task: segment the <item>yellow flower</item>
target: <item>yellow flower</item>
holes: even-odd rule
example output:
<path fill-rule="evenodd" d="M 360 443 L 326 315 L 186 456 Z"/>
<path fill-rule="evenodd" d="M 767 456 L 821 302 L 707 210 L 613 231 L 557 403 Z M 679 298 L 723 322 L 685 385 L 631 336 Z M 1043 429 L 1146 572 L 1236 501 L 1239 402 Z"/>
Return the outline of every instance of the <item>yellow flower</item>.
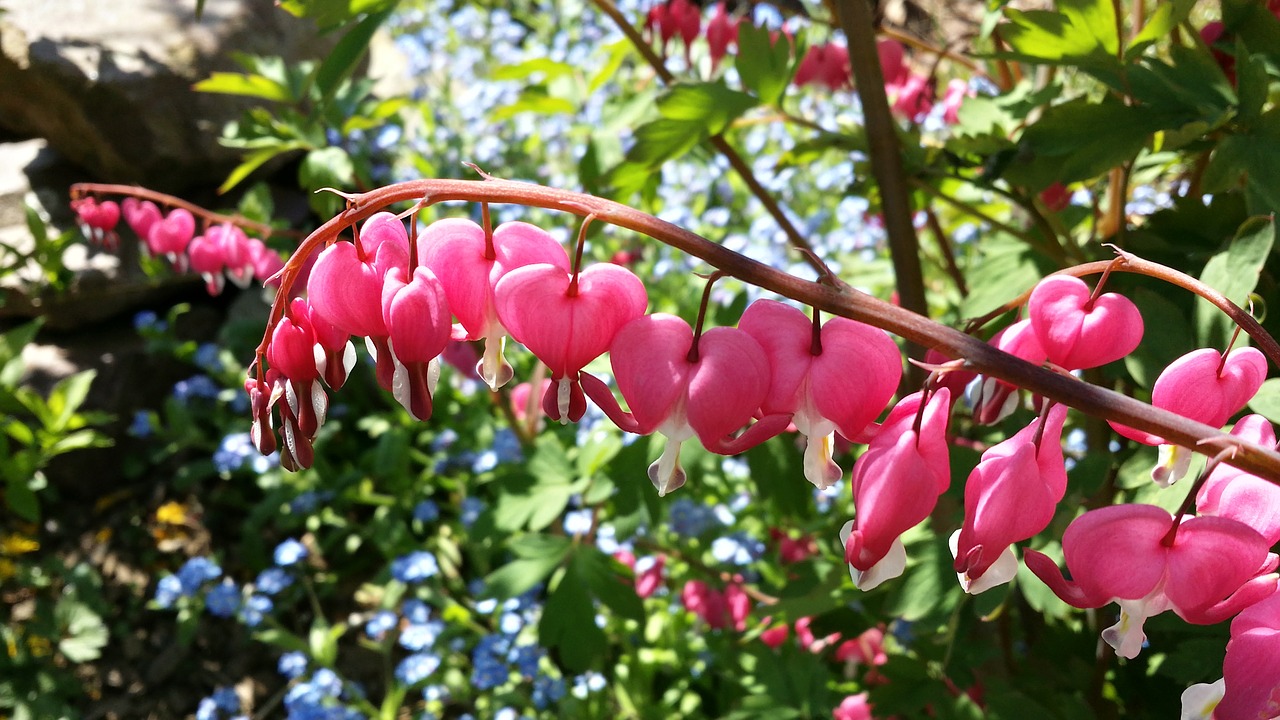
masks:
<path fill-rule="evenodd" d="M 180 503 L 174 501 L 170 501 L 157 508 L 155 515 L 157 522 L 168 524 L 177 525 L 186 523 L 187 519 L 186 507 Z"/>

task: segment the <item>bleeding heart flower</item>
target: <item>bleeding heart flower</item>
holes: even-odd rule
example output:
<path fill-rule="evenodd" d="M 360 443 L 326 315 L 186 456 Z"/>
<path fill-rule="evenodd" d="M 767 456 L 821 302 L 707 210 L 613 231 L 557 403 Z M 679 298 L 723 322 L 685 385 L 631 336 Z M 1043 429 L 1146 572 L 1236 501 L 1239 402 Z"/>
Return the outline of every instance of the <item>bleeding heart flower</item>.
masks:
<path fill-rule="evenodd" d="M 162 219 L 162 213 L 154 202 L 148 200 L 144 201 L 133 197 L 128 197 L 123 200 L 121 204 L 122 213 L 127 223 L 140 240 L 144 240 L 142 246 L 151 250 L 148 240 L 150 229 Z"/>
<path fill-rule="evenodd" d="M 1094 298 L 1088 286 L 1080 278 L 1064 275 L 1052 275 L 1042 280 L 1033 290 L 1027 304 L 1027 314 L 1033 328 L 1050 361 L 1068 370 L 1085 369 L 1101 366 L 1128 355 L 1139 345 L 1143 334 L 1143 321 L 1137 307 L 1122 295 L 1106 293 Z"/>
<path fill-rule="evenodd" d="M 660 554 L 655 556 L 637 561 L 635 569 L 635 589 L 639 598 L 647 598 L 653 595 L 661 586 L 665 578 L 664 570 L 665 566 L 665 556 Z"/>
<path fill-rule="evenodd" d="M 980 424 L 988 425 L 997 423 L 1012 413 L 1017 407 L 1017 387 L 996 378 L 987 376 L 979 376 L 966 388 L 966 396 L 973 410 L 974 420 Z M 1040 365 L 1046 361 L 1047 357 L 1028 319 L 1014 323 L 998 332 L 989 342 L 997 348 L 1033 364 Z"/>
<path fill-rule="evenodd" d="M 1280 593 L 1276 593 L 1242 611 L 1231 623 L 1231 638 L 1227 645 L 1222 679 L 1212 685 L 1195 685 L 1183 694 L 1183 718 L 1190 720 L 1201 718 L 1223 720 L 1275 718 L 1280 715 L 1280 663 L 1275 662 L 1280 655 Z"/>
<path fill-rule="evenodd" d="M 284 377 L 286 397 L 291 413 L 297 424 L 294 430 L 309 439 L 314 438 L 327 413 L 328 399 L 317 381 L 320 376 L 315 360 L 314 348 L 316 341 L 311 327 L 309 310 L 304 300 L 296 299 L 291 302 L 284 315 L 276 325 L 267 349 L 267 358 L 270 365 Z"/>
<path fill-rule="evenodd" d="M 1225 358 L 1215 350 L 1206 348 L 1193 351 L 1177 359 L 1162 372 L 1153 385 L 1151 402 L 1154 406 L 1215 427 L 1221 427 L 1247 404 L 1259 390 L 1267 375 L 1267 361 L 1260 351 L 1251 347 L 1233 349 Z M 1143 444 L 1160 446 L 1160 458 L 1151 475 L 1161 487 L 1167 487 L 1185 475 L 1194 452 L 1189 449 L 1170 445 L 1158 436 L 1110 421 L 1112 427 L 1122 435 Z"/>
<path fill-rule="evenodd" d="M 185 272 L 188 267 L 187 249 L 194 236 L 196 223 L 193 215 L 184 208 L 174 208 L 161 220 L 152 224 L 147 235 L 147 243 L 153 255 L 166 257 L 178 272 Z"/>
<path fill-rule="evenodd" d="M 890 412 L 877 435 L 855 463 L 852 475 L 855 517 L 841 529 L 841 539 L 855 585 L 864 590 L 870 590 L 884 581 L 899 576 L 905 567 L 906 554 L 900 535 L 927 517 L 949 484 L 950 474 L 946 431 L 950 401 L 948 389 L 940 388 L 930 396 L 921 410 L 922 393 L 916 393 L 902 399 Z"/>
<path fill-rule="evenodd" d="M 804 467 L 806 478 L 821 490 L 840 480 L 843 473 L 833 460 L 834 433 L 838 430 L 845 438 L 858 440 L 866 428 L 876 419 L 896 391 L 901 375 L 901 356 L 897 345 L 882 330 L 841 317 L 829 318 L 815 338 L 813 323 L 799 310 L 776 301 L 760 299 L 747 307 L 738 326 L 761 345 L 770 361 L 771 377 L 769 393 L 760 409 L 766 414 L 791 413 L 797 430 L 806 437 Z"/>
<path fill-rule="evenodd" d="M 649 477 L 661 496 L 683 485 L 686 477 L 678 461 L 682 442 L 696 435 L 707 449 L 722 454 L 738 453 L 782 431 L 787 426 L 787 415 L 770 415 L 736 439 L 731 435 L 750 421 L 768 395 L 770 373 L 768 359 L 758 343 L 742 330 L 731 328 L 713 328 L 699 337 L 696 354 L 689 358 L 694 344 L 694 332 L 682 318 L 665 314 L 652 314 L 632 321 L 619 332 L 610 349 L 611 362 L 619 390 L 631 409 L 630 415 L 622 412 L 606 385 L 584 372 L 582 381 L 591 397 L 622 429 L 644 435 L 657 431 L 668 439 L 661 458 L 649 467 Z"/>
<path fill-rule="evenodd" d="M 221 234 L 214 232 L 212 227 L 205 234 L 194 238 L 187 247 L 187 256 L 192 270 L 197 273 L 205 280 L 208 293 L 215 296 L 220 294 L 225 285 L 225 277 L 223 272 L 226 266 L 224 248 L 221 242 Z"/>
<path fill-rule="evenodd" d="M 1280 486 L 1222 462 L 1212 471 L 1197 495 L 1196 506 L 1198 514 L 1225 517 L 1244 523 L 1261 534 L 1269 547 L 1280 542 Z M 1233 436 L 1267 447 L 1276 447 L 1276 435 L 1270 423 L 1260 415 L 1248 415 L 1236 422 L 1231 432 Z"/>
<path fill-rule="evenodd" d="M 475 370 L 494 391 L 510 380 L 513 371 L 503 358 L 503 347 L 507 332 L 499 318 L 496 306 L 495 287 L 505 274 L 515 269 L 534 264 L 549 264 L 567 273 L 570 268 L 566 252 L 549 234 L 530 224 L 519 222 L 505 223 L 497 227 L 487 239 L 483 227 L 466 219 L 446 219 L 431 223 L 419 237 L 419 257 L 421 263 L 432 269 L 444 288 L 451 308 L 465 331 L 465 340 L 485 340 L 484 356 Z"/>
<path fill-rule="evenodd" d="M 391 391 L 394 375 L 394 362 L 387 346 L 388 330 L 382 313 L 382 292 L 386 273 L 393 268 L 408 269 L 408 237 L 403 225 L 389 213 L 379 213 L 370 218 L 362 228 L 360 248 L 349 242 L 336 242 L 321 253 L 312 269 L 307 285 L 309 299 L 314 312 L 341 331 L 350 335 L 366 338 L 366 344 L 377 364 L 376 375 L 380 386 Z M 362 243 L 368 237 L 368 247 Z"/>
<path fill-rule="evenodd" d="M 116 202 L 108 200 L 100 202 L 92 197 L 84 197 L 71 202 L 71 209 L 75 212 L 89 239 L 104 246 L 107 250 L 114 251 L 118 248 L 118 237 L 114 230 L 120 218 L 120 207 Z"/>
<path fill-rule="evenodd" d="M 586 403 L 578 377 L 582 368 L 607 350 L 622 327 L 644 314 L 648 296 L 642 282 L 629 270 L 613 264 L 592 265 L 573 278 L 562 267 L 548 264 L 533 264 L 510 271 L 498 281 L 495 290 L 496 309 L 502 323 L 516 340 L 522 343 L 550 369 L 555 393 L 544 394 L 544 408 L 551 419 L 576 422 L 585 413 Z"/>
<path fill-rule="evenodd" d="M 713 73 L 727 52 L 729 45 L 737 43 L 738 33 L 738 26 L 742 19 L 732 20 L 727 11 L 727 3 L 723 1 L 717 3 L 715 12 L 708 24 L 705 34 L 711 60 Z"/>
<path fill-rule="evenodd" d="M 1115 601 L 1121 606 L 1120 622 L 1103 632 L 1103 639 L 1123 657 L 1136 658 L 1146 638 L 1142 628 L 1145 619 L 1170 609 L 1193 625 L 1218 623 L 1275 591 L 1277 557 L 1269 553 L 1265 540 L 1252 528 L 1228 518 L 1202 516 L 1183 519 L 1172 533 L 1174 519 L 1166 510 L 1152 505 L 1113 505 L 1090 511 L 1075 519 L 1065 532 L 1062 543 L 1067 567 L 1074 579 L 1067 581 L 1055 563 L 1043 554 L 1029 548 L 1024 552 L 1026 565 L 1061 599 L 1077 608 L 1096 608 Z"/>
<path fill-rule="evenodd" d="M 834 42 L 810 47 L 798 66 L 793 81 L 796 86 L 812 84 L 822 86 L 832 91 L 848 88 L 852 86 L 851 70 L 847 48 Z"/>
<path fill-rule="evenodd" d="M 976 594 L 1010 581 L 1017 572 L 1018 564 L 1011 544 L 1033 537 L 1048 526 L 1065 491 L 1067 480 L 1061 443 L 1061 436 L 1066 414 L 1066 406 L 1053 405 L 1043 423 L 1037 420 L 1002 442 L 986 450 L 965 484 L 965 516 L 962 528 L 950 538 L 959 581 L 966 592 Z"/>
<path fill-rule="evenodd" d="M 389 334 L 388 349 L 394 363 L 392 391 L 398 402 L 415 418 L 424 421 L 430 418 L 433 408 L 432 397 L 439 375 L 439 357 L 450 340 L 450 312 L 444 289 L 429 268 L 421 266 L 415 269 L 412 279 L 407 283 L 403 280 L 405 273 L 399 268 L 391 268 L 385 277 L 382 295 L 383 318 Z"/>

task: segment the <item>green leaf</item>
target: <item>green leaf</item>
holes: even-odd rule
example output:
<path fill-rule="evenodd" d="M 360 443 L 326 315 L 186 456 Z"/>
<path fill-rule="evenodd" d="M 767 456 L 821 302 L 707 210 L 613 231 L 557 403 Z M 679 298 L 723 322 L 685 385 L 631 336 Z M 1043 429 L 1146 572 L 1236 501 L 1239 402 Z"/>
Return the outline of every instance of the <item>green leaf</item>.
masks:
<path fill-rule="evenodd" d="M 1273 423 L 1280 423 L 1280 378 L 1273 378 L 1265 381 L 1252 399 L 1248 402 L 1248 407 L 1254 412 L 1262 415 Z"/>
<path fill-rule="evenodd" d="M 1275 221 L 1268 217 L 1253 217 L 1242 224 L 1226 250 L 1213 256 L 1204 267 L 1200 279 L 1240 306 L 1246 306 L 1249 294 L 1253 292 L 1264 264 L 1271 251 L 1275 238 Z M 1201 346 L 1224 348 L 1235 326 L 1223 312 L 1202 298 L 1196 297 L 1195 326 Z"/>
<path fill-rule="evenodd" d="M 296 101 L 285 85 L 258 74 L 214 72 L 210 77 L 195 84 L 193 89 L 203 92 L 253 97 L 273 101 L 288 103 Z"/>
<path fill-rule="evenodd" d="M 1131 298 L 1141 313 L 1145 327 L 1149 329 L 1142 342 L 1134 352 L 1124 358 L 1125 367 L 1141 387 L 1150 389 L 1161 371 L 1176 359 L 1196 346 L 1185 315 L 1176 305 L 1161 295 L 1145 288 L 1141 288 L 1132 293 Z"/>
<path fill-rule="evenodd" d="M 1138 57 L 1148 46 L 1169 35 L 1176 27 L 1187 19 L 1196 0 L 1173 0 L 1159 3 L 1140 32 L 1132 38 L 1126 50 L 1126 58 Z"/>
<path fill-rule="evenodd" d="M 562 76 L 571 75 L 575 72 L 575 67 L 567 63 L 558 61 L 543 57 L 538 57 L 520 63 L 499 66 L 490 75 L 491 79 L 501 81 L 528 81 L 538 83 L 542 83 Z"/>
<path fill-rule="evenodd" d="M 520 558 L 503 566 L 486 577 L 486 587 L 488 594 L 497 599 L 506 599 L 522 594 L 547 578 L 564 560 L 573 546 L 572 541 L 567 538 L 543 535 L 526 535 L 513 540 L 509 546 Z"/>
<path fill-rule="evenodd" d="M 366 52 L 373 35 L 391 13 L 393 7 L 389 7 L 381 11 L 372 13 L 356 24 L 336 44 L 316 70 L 315 80 L 316 86 L 323 98 L 330 98 L 341 82 L 349 76 Z"/>
<path fill-rule="evenodd" d="M 248 155 L 246 159 L 230 173 L 225 181 L 216 191 L 220 194 L 225 193 L 237 185 L 257 169 L 280 154 L 309 147 L 307 143 L 300 141 L 291 141 L 272 145 L 256 150 Z"/>
<path fill-rule="evenodd" d="M 692 122 L 698 125 L 705 136 L 715 135 L 724 131 L 730 123 L 758 103 L 755 97 L 731 89 L 721 81 L 714 82 L 677 84 L 657 99 L 658 110 L 663 117 L 671 120 Z"/>
<path fill-rule="evenodd" d="M 1086 98 L 1080 98 L 1049 108 L 1039 121 L 1027 128 L 1018 142 L 1018 155 L 1004 172 L 1006 179 L 1035 191 L 1041 190 L 1054 182 L 1069 183 L 1093 178 L 1134 158 L 1164 121 L 1145 108 L 1127 105 L 1109 96 L 1101 102 L 1092 102 Z"/>
<path fill-rule="evenodd" d="M 1117 56 L 1119 45 L 1114 7 L 1110 0 L 1059 0 L 1056 4 L 1059 12 L 1036 10 L 1023 12 L 1010 8 L 1004 10 L 1009 23 L 1000 27 L 1000 37 L 1012 48 L 1012 52 L 996 53 L 996 57 L 1053 65 L 1076 66 L 1110 84 L 1120 82 L 1124 70 Z"/>
<path fill-rule="evenodd" d="M 8 508 L 19 517 L 29 522 L 38 523 L 41 517 L 39 502 L 35 493 L 30 487 L 28 477 L 19 477 L 14 481 L 9 482 L 6 487 L 4 497 Z"/>
<path fill-rule="evenodd" d="M 59 598 L 55 611 L 55 617 L 63 637 L 58 641 L 58 649 L 67 659 L 74 663 L 82 663 L 98 658 L 101 650 L 107 644 L 109 633 L 101 617 L 85 604 L 67 597 Z"/>
<path fill-rule="evenodd" d="M 751 23 L 739 24 L 738 38 L 739 53 L 735 56 L 735 65 L 744 87 L 753 93 L 766 105 L 777 105 L 792 78 L 791 55 L 792 49 L 789 42 L 784 38 L 775 42 L 768 27 L 762 26 L 758 27 Z"/>
<path fill-rule="evenodd" d="M 595 660 L 603 655 L 608 646 L 604 633 L 594 622 L 595 610 L 578 562 L 570 563 L 556 587 L 546 601 L 538 627 L 539 640 L 543 646 L 557 650 L 561 663 L 572 672 L 579 673 L 591 667 Z"/>
<path fill-rule="evenodd" d="M 312 18 L 321 28 L 326 30 L 343 24 L 365 12 L 374 12 L 384 9 L 394 9 L 399 0 L 281 0 L 276 4 L 286 11 L 298 17 Z"/>
<path fill-rule="evenodd" d="M 1280 156 L 1280 107 L 1273 107 L 1266 112 L 1246 131 L 1225 137 L 1214 152 L 1205 179 L 1205 192 L 1217 192 L 1232 189 L 1240 177 L 1244 175 L 1248 208 L 1251 214 L 1267 214 L 1280 211 L 1280 164 L 1273 159 Z"/>
<path fill-rule="evenodd" d="M 68 425 L 72 417 L 82 404 L 86 398 L 96 374 L 95 370 L 90 369 L 77 373 L 58 382 L 50 392 L 48 403 L 55 414 L 53 425 L 48 429 L 57 432 L 64 430 Z"/>
<path fill-rule="evenodd" d="M 1045 273 L 1035 264 L 1039 256 L 1023 243 L 1007 235 L 996 234 L 987 239 L 984 250 L 976 260 L 976 267 L 970 272 L 969 283 L 970 294 L 962 301 L 960 310 L 963 316 L 976 317 L 986 314 L 1035 286 Z"/>
<path fill-rule="evenodd" d="M 354 181 L 354 166 L 350 157 L 342 147 L 331 146 L 310 151 L 303 160 L 299 169 L 299 181 L 303 187 L 313 191 L 325 187 L 340 189 L 351 186 Z"/>
<path fill-rule="evenodd" d="M 1223 0 L 1221 4 L 1223 22 L 1227 33 L 1235 35 L 1256 52 L 1260 52 L 1266 56 L 1273 66 L 1280 66 L 1280 20 L 1268 10 L 1267 5 L 1256 0 Z"/>
<path fill-rule="evenodd" d="M 585 581 L 593 594 L 616 615 L 643 623 L 644 615 L 643 603 L 636 593 L 634 584 L 631 577 L 618 572 L 616 568 L 621 566 L 618 562 L 593 546 L 583 546 L 575 553 L 573 561 L 578 573 Z"/>
<path fill-rule="evenodd" d="M 20 358 L 23 348 L 32 342 L 43 323 L 43 318 L 36 318 L 35 320 L 19 326 L 0 334 L 0 365 L 6 364 L 13 360 Z"/>
<path fill-rule="evenodd" d="M 1237 122 L 1245 126 L 1251 125 L 1261 118 L 1269 89 L 1269 78 L 1263 57 L 1259 54 L 1249 54 L 1242 40 L 1238 40 L 1236 46 L 1236 69 L 1238 104 Z"/>

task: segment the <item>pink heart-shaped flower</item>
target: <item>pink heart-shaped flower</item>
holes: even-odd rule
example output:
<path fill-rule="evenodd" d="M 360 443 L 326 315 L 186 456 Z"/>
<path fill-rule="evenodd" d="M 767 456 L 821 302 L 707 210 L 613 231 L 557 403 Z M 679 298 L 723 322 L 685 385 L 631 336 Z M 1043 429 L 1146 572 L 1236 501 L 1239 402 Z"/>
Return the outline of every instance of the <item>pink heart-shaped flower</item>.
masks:
<path fill-rule="evenodd" d="M 158 255 L 183 253 L 193 238 L 195 230 L 195 220 L 193 215 L 188 211 L 182 208 L 175 208 L 163 219 L 153 224 L 150 228 L 147 237 L 147 242 L 154 255 Z"/>
<path fill-rule="evenodd" d="M 122 213 L 130 227 L 140 239 L 147 240 L 151 227 L 162 219 L 162 214 L 156 204 L 151 201 L 142 201 L 136 198 L 130 197 L 122 201 Z"/>
<path fill-rule="evenodd" d="M 1069 370 L 1097 367 L 1121 358 L 1133 351 L 1142 340 L 1143 322 L 1137 307 L 1125 297 L 1114 293 L 1105 293 L 1092 300 L 1090 288 L 1080 278 L 1064 275 L 1053 275 L 1042 280 L 1033 291 L 1028 301 L 1028 319 L 1050 361 Z"/>
<path fill-rule="evenodd" d="M 575 293 L 571 293 L 571 278 L 561 266 L 540 263 L 519 268 L 508 273 L 498 282 L 495 291 L 496 308 L 501 322 L 515 339 L 523 344 L 551 370 L 553 379 L 576 377 L 579 370 L 608 349 L 618 331 L 625 325 L 643 314 L 647 303 L 647 294 L 641 280 L 628 270 L 613 264 L 600 264 L 589 267 L 579 274 Z"/>

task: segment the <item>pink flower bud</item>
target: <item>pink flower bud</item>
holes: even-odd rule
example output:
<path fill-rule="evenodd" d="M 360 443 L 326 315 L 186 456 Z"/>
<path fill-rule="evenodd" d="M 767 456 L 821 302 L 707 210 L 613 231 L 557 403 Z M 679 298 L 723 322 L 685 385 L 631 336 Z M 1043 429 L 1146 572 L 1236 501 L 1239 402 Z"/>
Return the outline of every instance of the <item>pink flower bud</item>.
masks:
<path fill-rule="evenodd" d="M 663 584 L 665 577 L 665 556 L 660 554 L 644 560 L 637 562 L 635 584 L 636 593 L 641 598 L 651 597 Z"/>
<path fill-rule="evenodd" d="M 398 267 L 390 269 L 385 277 L 381 300 L 384 323 L 388 331 L 388 349 L 394 363 L 392 394 L 410 414 L 420 420 L 428 420 L 433 412 L 432 397 L 439 374 L 438 357 L 449 342 L 451 316 L 443 287 L 429 268 L 420 265 L 408 282 L 404 281 L 405 273 Z"/>

